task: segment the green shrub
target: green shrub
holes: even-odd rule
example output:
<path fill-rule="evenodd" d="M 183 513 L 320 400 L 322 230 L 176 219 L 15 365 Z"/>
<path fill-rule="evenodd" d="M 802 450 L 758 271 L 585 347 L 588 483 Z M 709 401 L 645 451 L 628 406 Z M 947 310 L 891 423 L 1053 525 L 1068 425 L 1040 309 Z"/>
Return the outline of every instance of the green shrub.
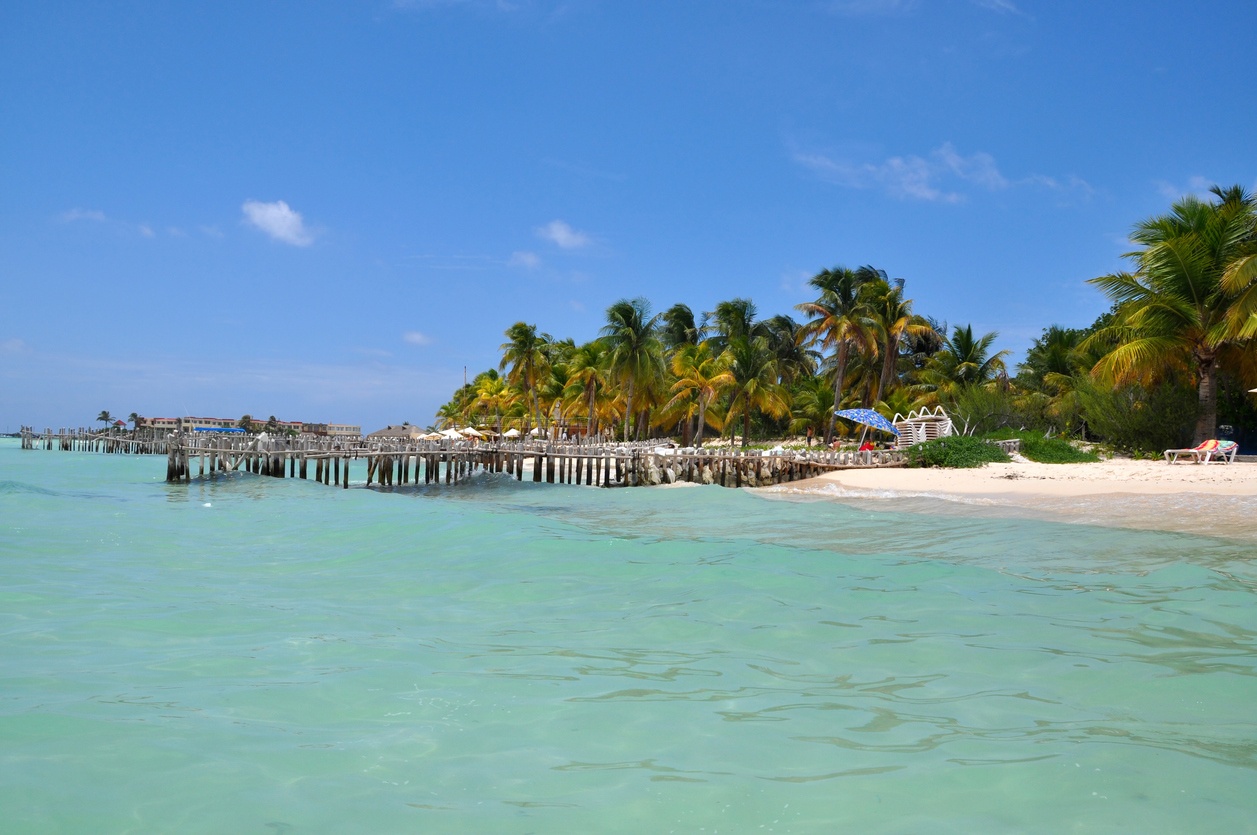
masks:
<path fill-rule="evenodd" d="M 1020 454 L 1029 460 L 1041 463 L 1085 463 L 1098 461 L 1099 457 L 1093 452 L 1080 450 L 1063 438 L 1058 437 L 1048 438 L 1043 432 L 1003 430 L 986 436 L 987 438 L 1003 440 L 1015 438 L 1020 440 Z"/>
<path fill-rule="evenodd" d="M 915 445 L 908 450 L 908 467 L 974 468 L 980 467 L 987 463 L 1010 461 L 1010 457 L 997 446 L 978 437 L 955 435 Z"/>

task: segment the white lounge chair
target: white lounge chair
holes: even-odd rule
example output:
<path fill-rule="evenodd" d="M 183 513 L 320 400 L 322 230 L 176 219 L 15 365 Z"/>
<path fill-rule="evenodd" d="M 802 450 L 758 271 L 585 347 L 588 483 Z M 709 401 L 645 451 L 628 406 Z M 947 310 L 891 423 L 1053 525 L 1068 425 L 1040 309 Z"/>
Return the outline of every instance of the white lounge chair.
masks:
<path fill-rule="evenodd" d="M 1181 459 L 1190 459 L 1190 463 L 1208 464 L 1213 462 L 1226 463 L 1234 463 L 1238 449 L 1238 443 L 1231 441 L 1207 440 L 1196 447 L 1188 449 L 1173 449 L 1165 450 L 1164 455 L 1166 463 L 1179 463 Z"/>

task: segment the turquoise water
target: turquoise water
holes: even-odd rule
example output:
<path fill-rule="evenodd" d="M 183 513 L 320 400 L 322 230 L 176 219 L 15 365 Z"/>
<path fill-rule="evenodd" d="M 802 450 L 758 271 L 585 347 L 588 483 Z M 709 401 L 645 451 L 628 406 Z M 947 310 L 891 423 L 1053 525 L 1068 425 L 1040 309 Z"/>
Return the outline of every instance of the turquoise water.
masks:
<path fill-rule="evenodd" d="M 597 832 L 1240 832 L 1257 830 L 1257 550 L 1252 542 L 1068 524 L 827 502 L 777 500 L 725 488 L 604 490 L 478 478 L 463 485 L 387 493 L 241 475 L 188 485 L 163 484 L 164 459 L 34 451 L 1 441 L 0 466 L 0 829 L 8 833 Z"/>

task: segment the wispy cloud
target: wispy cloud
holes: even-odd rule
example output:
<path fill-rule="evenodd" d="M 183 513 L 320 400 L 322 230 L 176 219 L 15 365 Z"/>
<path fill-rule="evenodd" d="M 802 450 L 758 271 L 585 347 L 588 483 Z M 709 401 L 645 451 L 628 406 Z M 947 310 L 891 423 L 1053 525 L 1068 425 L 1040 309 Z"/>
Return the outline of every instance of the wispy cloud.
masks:
<path fill-rule="evenodd" d="M 97 222 L 105 222 L 107 218 L 104 212 L 99 210 L 87 210 L 77 207 L 64 212 L 60 216 L 60 220 L 67 223 L 81 220 L 85 220 Z"/>
<path fill-rule="evenodd" d="M 544 226 L 535 230 L 538 236 L 555 244 L 563 249 L 577 249 L 587 246 L 592 242 L 590 237 L 585 233 L 576 230 L 562 220 L 554 220 Z"/>
<path fill-rule="evenodd" d="M 139 232 L 143 237 L 152 238 L 156 236 L 155 232 L 148 224 L 140 224 L 137 228 Z"/>
<path fill-rule="evenodd" d="M 30 350 L 29 346 L 21 339 L 17 338 L 8 338 L 10 339 L 0 340 L 0 355 L 14 355 L 28 353 Z"/>
<path fill-rule="evenodd" d="M 918 5 L 917 0 L 831 0 L 823 5 L 829 12 L 850 16 L 881 15 L 897 14 L 910 11 Z"/>
<path fill-rule="evenodd" d="M 511 256 L 508 262 L 508 266 L 521 267 L 528 269 L 535 269 L 541 265 L 541 258 L 535 253 L 530 251 L 515 251 Z"/>
<path fill-rule="evenodd" d="M 975 5 L 981 8 L 1000 13 L 1023 14 L 1022 10 L 1015 5 L 1011 0 L 971 0 Z"/>
<path fill-rule="evenodd" d="M 823 179 L 848 188 L 865 189 L 878 188 L 897 198 L 957 204 L 966 199 L 966 190 L 998 191 L 1017 186 L 1037 186 L 1057 191 L 1071 191 L 1090 196 L 1093 188 L 1082 179 L 1071 176 L 1063 180 L 1043 175 L 1033 174 L 1015 180 L 1003 175 L 993 155 L 980 151 L 965 156 L 948 141 L 925 156 L 914 155 L 890 157 L 880 162 L 859 162 L 815 152 L 794 151 L 793 160 Z"/>
<path fill-rule="evenodd" d="M 1156 181 L 1155 185 L 1159 194 L 1169 201 L 1174 201 L 1190 194 L 1203 200 L 1212 197 L 1210 190 L 1217 182 L 1199 175 L 1188 177 L 1186 185 L 1176 184 L 1165 181 Z"/>
<path fill-rule="evenodd" d="M 269 203 L 246 199 L 242 206 L 244 222 L 262 231 L 275 240 L 295 246 L 307 246 L 314 242 L 314 234 L 305 225 L 302 215 L 290 207 L 286 202 L 281 200 Z"/>
<path fill-rule="evenodd" d="M 432 344 L 433 340 L 430 336 L 418 331 L 406 331 L 402 337 L 403 341 L 411 345 L 424 346 Z"/>

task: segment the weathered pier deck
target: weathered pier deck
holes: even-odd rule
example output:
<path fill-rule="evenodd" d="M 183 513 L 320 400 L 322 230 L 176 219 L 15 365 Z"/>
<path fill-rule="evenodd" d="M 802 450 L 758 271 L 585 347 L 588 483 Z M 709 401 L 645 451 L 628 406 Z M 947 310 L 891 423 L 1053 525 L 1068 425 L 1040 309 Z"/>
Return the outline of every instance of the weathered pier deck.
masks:
<path fill-rule="evenodd" d="M 659 440 L 629 444 L 531 441 L 392 441 L 368 443 L 314 437 L 228 436 L 211 433 L 174 433 L 137 437 L 130 434 L 95 433 L 88 430 L 22 431 L 22 448 L 167 455 L 167 482 L 212 478 L 222 473 L 242 471 L 266 476 L 302 478 L 347 488 L 353 483 L 380 486 L 455 484 L 478 472 L 503 473 L 521 481 L 610 487 L 659 485 L 681 482 L 739 487 L 767 486 L 813 477 L 829 470 L 904 466 L 908 455 L 904 450 L 852 451 L 775 449 L 677 448 Z M 351 468 L 357 470 L 360 481 L 351 478 Z M 1016 449 L 1016 441 L 1003 444 Z"/>

